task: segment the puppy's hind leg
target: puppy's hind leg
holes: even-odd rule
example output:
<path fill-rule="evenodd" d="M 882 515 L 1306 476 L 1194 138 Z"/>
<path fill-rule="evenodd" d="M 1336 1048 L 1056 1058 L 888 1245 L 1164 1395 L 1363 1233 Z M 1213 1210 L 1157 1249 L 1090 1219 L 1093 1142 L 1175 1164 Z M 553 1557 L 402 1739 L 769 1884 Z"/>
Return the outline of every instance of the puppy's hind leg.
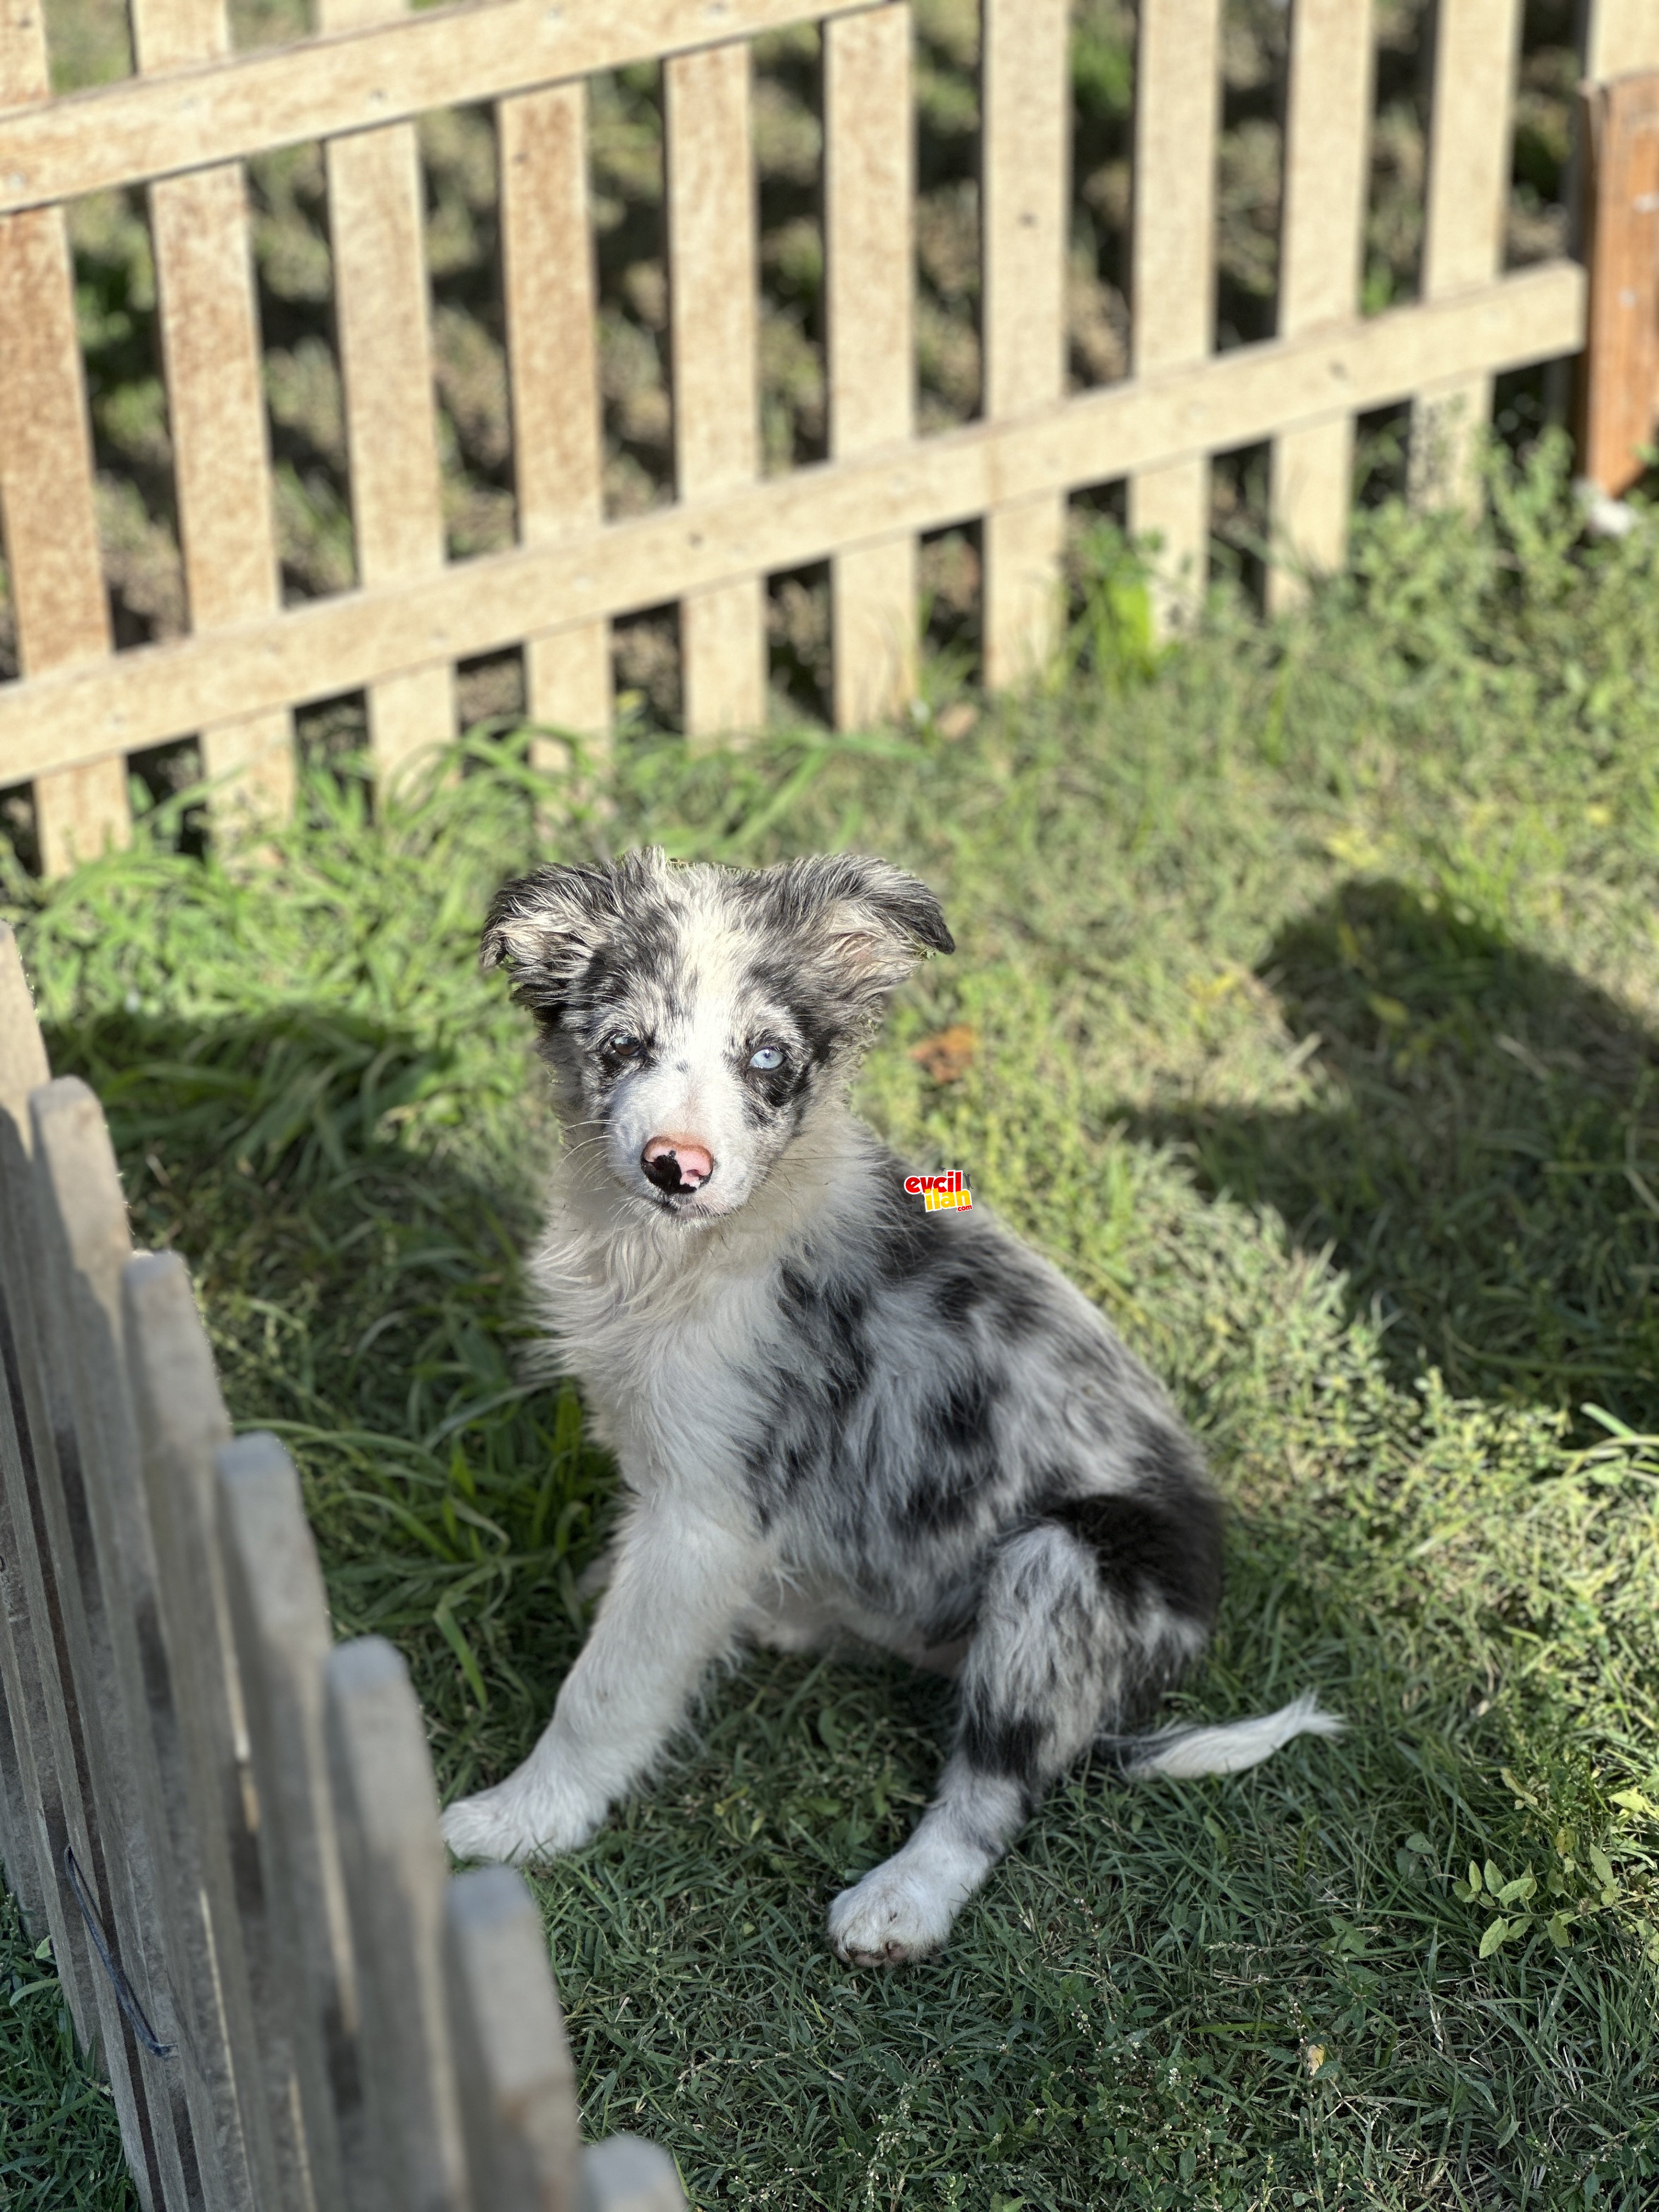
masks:
<path fill-rule="evenodd" d="M 893 1965 L 927 1955 L 942 1944 L 962 1904 L 983 1883 L 1048 1788 L 1096 1738 L 1105 1717 L 1122 1711 L 1127 1702 L 1168 1682 L 1203 1640 L 1201 1627 L 1173 1622 L 1165 1608 L 1125 1603 L 1101 1574 L 1091 1544 L 1054 1522 L 1041 1522 L 1004 1540 L 988 1574 L 975 1632 L 963 1666 L 956 1748 L 941 1777 L 936 1798 L 902 1849 L 833 1901 L 828 1919 L 830 1940 L 843 1962 L 854 1965 Z"/>

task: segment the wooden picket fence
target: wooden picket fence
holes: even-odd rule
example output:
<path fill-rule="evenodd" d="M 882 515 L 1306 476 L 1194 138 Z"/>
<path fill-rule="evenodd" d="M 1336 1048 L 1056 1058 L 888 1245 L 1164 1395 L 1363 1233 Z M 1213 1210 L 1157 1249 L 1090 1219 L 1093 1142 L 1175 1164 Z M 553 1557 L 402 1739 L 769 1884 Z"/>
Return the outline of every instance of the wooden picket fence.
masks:
<path fill-rule="evenodd" d="M 11 930 L 0 925 L 0 1856 L 32 1934 L 48 1933 L 77 2037 L 107 2073 L 128 2164 L 144 2212 L 675 2212 L 684 2202 L 667 2154 L 630 2136 L 580 2149 L 572 2069 L 538 1913 L 522 1878 L 503 1868 L 448 1875 L 422 1723 L 403 1659 L 379 1638 L 335 1646 L 294 1465 L 270 1436 L 232 1437 L 185 1265 L 175 1255 L 133 1255 L 112 1143 L 96 1097 L 76 1078 L 52 1081 Z"/>
<path fill-rule="evenodd" d="M 0 689 L 0 785 L 31 782 L 47 872 L 129 832 L 126 756 L 191 734 L 222 793 L 281 809 L 291 791 L 295 704 L 361 690 L 382 771 L 454 736 L 456 661 L 522 646 L 532 723 L 597 734 L 611 714 L 608 623 L 624 611 L 678 600 L 689 735 L 754 727 L 765 717 L 764 578 L 830 561 L 836 718 L 856 725 L 904 700 L 913 684 L 917 534 L 978 518 L 984 556 L 983 675 L 995 686 L 1040 660 L 1054 641 L 1066 495 L 1127 478 L 1131 527 L 1162 537 L 1168 608 L 1203 574 L 1211 454 L 1270 441 L 1276 596 L 1343 555 L 1355 416 L 1394 402 L 1419 402 L 1425 453 L 1454 493 L 1498 371 L 1579 351 L 1587 327 L 1584 269 L 1565 258 L 1504 276 L 1502 246 L 1522 0 L 1438 0 L 1421 299 L 1370 319 L 1358 313 L 1370 120 L 1371 0 L 1293 0 L 1278 337 L 1218 355 L 1214 348 L 1214 187 L 1222 0 L 1139 0 L 1132 249 L 1133 373 L 1118 385 L 1066 396 L 1064 322 L 1070 125 L 1067 0 L 982 0 L 982 420 L 921 440 L 914 424 L 911 25 L 907 0 L 487 0 L 410 15 L 402 0 L 316 0 L 320 36 L 275 50 L 229 52 L 225 0 L 131 0 L 138 75 L 75 97 L 50 96 L 41 9 L 27 2 L 0 18 L 0 487 L 23 675 Z M 114 654 L 100 566 L 64 206 L 77 194 L 148 185 L 191 628 L 183 639 Z M 359 588 L 284 611 L 280 603 L 243 164 L 265 149 L 324 141 Z M 520 544 L 507 552 L 445 559 L 415 120 L 422 111 L 465 101 L 495 104 Z M 583 81 L 595 72 L 658 59 L 665 73 L 676 501 L 632 520 L 604 521 Z M 830 459 L 763 482 L 757 436 L 756 216 L 748 42 L 764 30 L 805 19 L 823 25 Z M 1586 67 L 1596 79 L 1659 64 L 1656 0 L 1588 0 Z"/>

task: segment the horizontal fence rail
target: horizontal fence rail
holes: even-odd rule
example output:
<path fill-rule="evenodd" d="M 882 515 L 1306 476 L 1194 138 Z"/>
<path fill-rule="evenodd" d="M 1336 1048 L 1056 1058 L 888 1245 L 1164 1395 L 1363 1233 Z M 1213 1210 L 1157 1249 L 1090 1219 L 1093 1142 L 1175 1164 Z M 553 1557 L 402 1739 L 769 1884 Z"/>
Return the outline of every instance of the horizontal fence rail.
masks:
<path fill-rule="evenodd" d="M 47 872 L 130 834 L 127 758 L 160 743 L 194 738 L 219 807 L 281 815 L 294 788 L 295 708 L 361 691 L 375 769 L 386 776 L 456 735 L 458 662 L 520 650 L 536 760 L 556 765 L 560 730 L 601 749 L 611 712 L 611 625 L 645 607 L 677 606 L 685 729 L 693 743 L 756 727 L 767 714 L 767 580 L 809 564 L 829 563 L 832 713 L 847 727 L 902 708 L 915 684 L 918 540 L 926 533 L 977 524 L 983 556 L 982 674 L 994 686 L 1041 665 L 1057 641 L 1067 498 L 1122 482 L 1130 528 L 1158 544 L 1161 618 L 1184 619 L 1206 576 L 1212 457 L 1253 444 L 1270 449 L 1271 605 L 1343 558 L 1358 416 L 1409 403 L 1418 495 L 1465 500 L 1496 374 L 1581 351 L 1591 325 L 1583 269 L 1560 259 L 1506 276 L 1501 265 L 1522 0 L 1443 0 L 1435 12 L 1420 299 L 1372 318 L 1360 314 L 1373 34 L 1371 0 L 1291 0 L 1277 337 L 1217 351 L 1215 144 L 1220 100 L 1221 0 L 1139 0 L 1136 33 L 1127 376 L 1066 395 L 1066 294 L 1072 122 L 1068 0 L 981 0 L 979 149 L 981 418 L 939 434 L 917 435 L 913 31 L 908 0 L 489 0 L 411 14 L 403 0 L 317 0 L 318 35 L 284 47 L 232 53 L 224 0 L 131 0 L 137 73 L 98 90 L 52 98 L 41 12 L 15 14 L 0 42 L 0 492 L 21 676 L 0 688 L 0 787 L 29 785 Z M 65 210 L 88 192 L 147 191 L 188 626 L 184 637 L 115 652 L 102 569 Z M 245 164 L 301 143 L 323 148 L 356 586 L 283 606 Z M 465 102 L 493 108 L 517 543 L 506 551 L 447 556 L 416 119 Z M 672 499 L 629 520 L 605 520 L 588 136 L 590 80 L 641 61 L 661 65 Z M 753 40 L 800 23 L 817 25 L 821 50 L 827 460 L 762 477 Z M 1589 0 L 1584 56 L 1603 76 L 1659 65 L 1659 10 L 1647 0 Z"/>
<path fill-rule="evenodd" d="M 1424 373 L 1486 362 L 1502 368 L 1573 350 L 1583 331 L 1585 278 L 1577 264 L 1544 265 L 1440 307 L 1404 308 L 1340 332 L 1237 349 L 1188 368 L 1106 387 L 1008 423 L 978 423 L 862 460 L 830 463 L 556 541 L 456 563 L 419 582 L 314 602 L 261 622 L 133 652 L 0 692 L 0 749 L 20 776 L 222 719 L 245 707 L 335 693 L 397 672 L 481 653 L 523 635 L 557 606 L 562 623 L 578 626 L 612 608 L 706 589 L 745 573 L 797 567 L 830 549 L 856 549 L 900 531 L 916 534 L 1066 486 L 1268 435 L 1286 416 L 1316 422 L 1409 396 Z"/>
<path fill-rule="evenodd" d="M 107 2073 L 128 2167 L 148 2212 L 677 2212 L 684 2202 L 666 2154 L 627 2136 L 581 2151 L 571 2065 L 538 1910 L 520 1876 L 501 1868 L 448 1878 L 422 1717 L 402 1657 L 378 1638 L 336 1646 L 294 1465 L 270 1436 L 233 1437 L 186 1272 L 178 1256 L 133 1254 L 108 1130 L 94 1095 L 74 1078 L 52 1082 L 11 931 L 0 924 L 0 1852 L 32 1935 L 49 1935 L 76 2036 Z"/>

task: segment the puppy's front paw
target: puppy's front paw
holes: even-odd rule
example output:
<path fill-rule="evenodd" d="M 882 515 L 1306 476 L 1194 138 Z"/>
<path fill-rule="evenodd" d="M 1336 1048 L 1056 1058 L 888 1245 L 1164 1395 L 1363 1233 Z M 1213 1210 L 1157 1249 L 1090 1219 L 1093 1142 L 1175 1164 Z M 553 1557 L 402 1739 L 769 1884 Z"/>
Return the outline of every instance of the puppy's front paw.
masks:
<path fill-rule="evenodd" d="M 441 1815 L 441 1829 L 447 1846 L 459 1858 L 525 1865 L 574 1850 L 590 1839 L 604 1817 L 605 1807 L 586 1802 L 574 1793 L 520 1774 L 495 1787 L 454 1802 Z"/>
<path fill-rule="evenodd" d="M 925 1957 L 939 1948 L 948 1935 L 961 1894 L 948 1892 L 921 1869 L 904 1867 L 898 1857 L 888 1861 L 836 1897 L 829 1910 L 828 1931 L 833 1948 L 844 1964 L 866 1966 L 902 1964 Z"/>

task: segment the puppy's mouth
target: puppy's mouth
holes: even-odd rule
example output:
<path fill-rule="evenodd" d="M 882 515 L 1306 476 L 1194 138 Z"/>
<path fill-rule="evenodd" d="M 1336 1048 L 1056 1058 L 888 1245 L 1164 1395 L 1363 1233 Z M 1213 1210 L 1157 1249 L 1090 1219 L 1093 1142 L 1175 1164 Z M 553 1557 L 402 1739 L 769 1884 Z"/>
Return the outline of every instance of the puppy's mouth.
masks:
<path fill-rule="evenodd" d="M 639 1194 L 654 1213 L 663 1215 L 688 1227 L 707 1224 L 721 1217 L 731 1209 L 705 1197 L 704 1193 L 690 1191 L 670 1193 L 652 1190 Z"/>

